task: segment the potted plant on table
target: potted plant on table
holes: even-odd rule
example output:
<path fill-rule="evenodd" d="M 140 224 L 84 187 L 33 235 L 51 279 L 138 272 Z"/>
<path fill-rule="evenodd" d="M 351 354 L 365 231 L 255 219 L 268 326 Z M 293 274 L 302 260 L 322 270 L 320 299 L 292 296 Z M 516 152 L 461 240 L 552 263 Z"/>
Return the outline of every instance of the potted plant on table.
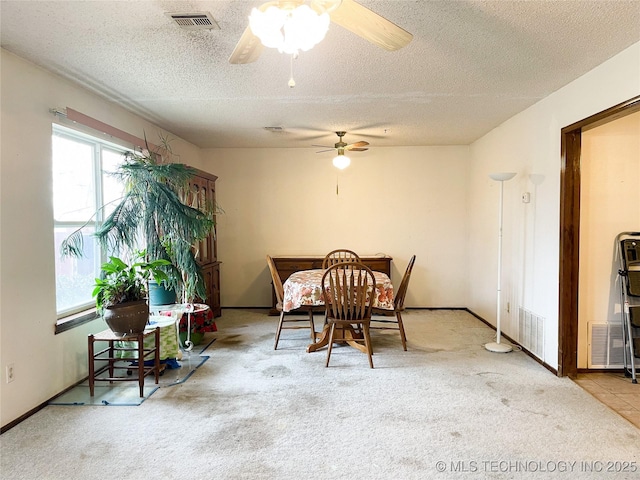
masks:
<path fill-rule="evenodd" d="M 160 269 L 171 264 L 165 260 L 143 261 L 144 254 L 140 254 L 140 261 L 135 261 L 129 265 L 119 258 L 112 256 L 109 261 L 101 266 L 102 276 L 95 281 L 95 287 L 92 294 L 95 298 L 98 311 L 103 314 L 106 323 L 115 334 L 121 336 L 143 332 L 147 323 L 149 315 L 149 307 L 147 303 L 147 285 L 151 275 L 159 281 L 164 281 L 168 276 Z"/>
<path fill-rule="evenodd" d="M 114 280 L 121 277 L 124 271 L 130 272 L 134 265 L 124 267 L 113 260 L 145 248 L 144 262 L 136 262 L 134 269 L 148 281 L 150 276 L 167 287 L 176 291 L 185 303 L 198 298 L 207 299 L 202 270 L 196 259 L 195 244 L 208 236 L 214 226 L 213 206 L 204 210 L 191 207 L 185 200 L 185 192 L 189 192 L 190 182 L 195 173 L 194 169 L 184 164 L 167 162 L 173 155 L 164 137 L 162 155 L 147 149 L 126 153 L 122 163 L 114 174 L 125 187 L 123 196 L 116 202 L 112 212 L 93 234 L 105 249 L 115 255 L 108 264 L 105 279 Z M 63 256 L 79 257 L 83 255 L 83 226 L 62 241 L 61 252 Z"/>

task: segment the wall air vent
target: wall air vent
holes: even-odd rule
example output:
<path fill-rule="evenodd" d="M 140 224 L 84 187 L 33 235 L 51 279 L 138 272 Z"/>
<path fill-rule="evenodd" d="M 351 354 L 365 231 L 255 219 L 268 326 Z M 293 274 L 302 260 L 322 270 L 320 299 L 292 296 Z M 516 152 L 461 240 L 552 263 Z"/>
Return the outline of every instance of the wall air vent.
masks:
<path fill-rule="evenodd" d="M 600 369 L 615 368 L 624 368 L 624 353 L 625 345 L 623 337 L 623 328 L 622 324 L 608 323 L 600 323 L 588 322 L 588 368 L 596 368 Z"/>
<path fill-rule="evenodd" d="M 181 28 L 189 30 L 210 30 L 214 29 L 219 30 L 220 28 L 218 24 L 209 12 L 196 12 L 194 13 L 167 13 L 167 15 L 173 19 Z"/>
<path fill-rule="evenodd" d="M 544 327 L 545 319 L 542 317 L 519 306 L 519 317 L 518 340 L 521 346 L 542 360 L 544 357 Z"/>

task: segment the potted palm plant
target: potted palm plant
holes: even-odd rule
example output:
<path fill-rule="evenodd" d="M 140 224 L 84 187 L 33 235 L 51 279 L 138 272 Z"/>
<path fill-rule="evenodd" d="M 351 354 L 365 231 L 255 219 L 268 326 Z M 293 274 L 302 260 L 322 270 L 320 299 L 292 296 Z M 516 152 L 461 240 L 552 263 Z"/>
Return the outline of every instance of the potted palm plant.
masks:
<path fill-rule="evenodd" d="M 161 268 L 171 264 L 165 260 L 144 261 L 144 253 L 136 255 L 140 258 L 128 264 L 118 257 L 112 256 L 109 261 L 101 266 L 102 276 L 95 279 L 95 287 L 92 293 L 96 300 L 96 307 L 103 316 L 110 329 L 117 335 L 135 334 L 143 332 L 147 323 L 149 315 L 149 308 L 147 301 L 148 282 L 151 275 L 159 281 L 167 280 L 167 276 Z"/>
<path fill-rule="evenodd" d="M 206 299 L 206 292 L 201 268 L 196 259 L 193 245 L 207 237 L 214 227 L 213 214 L 190 206 L 181 201 L 181 192 L 187 191 L 195 170 L 185 164 L 167 162 L 173 155 L 166 140 L 162 137 L 163 145 L 162 155 L 147 149 L 127 153 L 114 174 L 125 187 L 123 196 L 114 204 L 112 212 L 98 228 L 94 235 L 105 249 L 114 255 L 123 256 L 144 248 L 146 262 L 155 266 L 141 269 L 168 288 L 176 291 L 184 301 L 189 302 L 196 298 Z M 61 250 L 62 256 L 81 257 L 84 253 L 82 226 L 62 242 Z M 123 267 L 115 264 L 108 269 Z M 117 274 L 108 272 L 116 279 Z"/>

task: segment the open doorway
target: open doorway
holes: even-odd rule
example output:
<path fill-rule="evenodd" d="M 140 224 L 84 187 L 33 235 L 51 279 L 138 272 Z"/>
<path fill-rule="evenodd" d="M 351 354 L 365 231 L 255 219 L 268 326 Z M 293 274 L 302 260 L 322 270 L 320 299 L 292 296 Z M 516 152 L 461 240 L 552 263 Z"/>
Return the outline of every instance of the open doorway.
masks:
<path fill-rule="evenodd" d="M 640 95 L 604 111 L 563 128 L 561 134 L 561 181 L 560 204 L 560 261 L 559 284 L 559 341 L 558 376 L 575 376 L 578 371 L 578 333 L 579 319 L 578 315 L 580 248 L 580 210 L 582 134 L 583 131 L 612 121 L 633 113 L 640 111 Z"/>
<path fill-rule="evenodd" d="M 581 175 L 578 319 L 578 373 L 619 370 L 624 367 L 623 316 L 621 294 L 621 278 L 618 273 L 621 266 L 621 251 L 617 237 L 621 232 L 640 231 L 640 111 L 593 128 L 583 129 L 581 143 Z"/>

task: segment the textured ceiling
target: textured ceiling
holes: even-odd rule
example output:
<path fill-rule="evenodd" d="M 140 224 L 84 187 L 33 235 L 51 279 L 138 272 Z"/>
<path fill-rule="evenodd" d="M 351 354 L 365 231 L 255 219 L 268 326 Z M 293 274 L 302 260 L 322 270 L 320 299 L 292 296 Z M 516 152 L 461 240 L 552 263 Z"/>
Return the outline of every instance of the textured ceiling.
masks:
<path fill-rule="evenodd" d="M 228 59 L 247 24 L 247 15 L 262 1 L 48 1 L 0 1 L 1 47 L 74 81 L 201 147 L 310 147 L 311 143 L 332 145 L 337 139 L 333 131 L 347 130 L 346 142 L 366 139 L 372 146 L 469 144 L 515 114 L 557 90 L 640 39 L 640 1 L 577 1 L 402 1 L 360 0 L 362 4 L 414 34 L 411 44 L 396 52 L 382 50 L 332 22 L 325 40 L 296 60 L 267 48 L 254 64 L 230 65 Z M 219 24 L 220 30 L 190 31 L 180 28 L 166 13 L 209 12 Z M 296 87 L 287 87 L 292 62 Z M 263 129 L 271 125 L 285 128 L 278 134 Z"/>

